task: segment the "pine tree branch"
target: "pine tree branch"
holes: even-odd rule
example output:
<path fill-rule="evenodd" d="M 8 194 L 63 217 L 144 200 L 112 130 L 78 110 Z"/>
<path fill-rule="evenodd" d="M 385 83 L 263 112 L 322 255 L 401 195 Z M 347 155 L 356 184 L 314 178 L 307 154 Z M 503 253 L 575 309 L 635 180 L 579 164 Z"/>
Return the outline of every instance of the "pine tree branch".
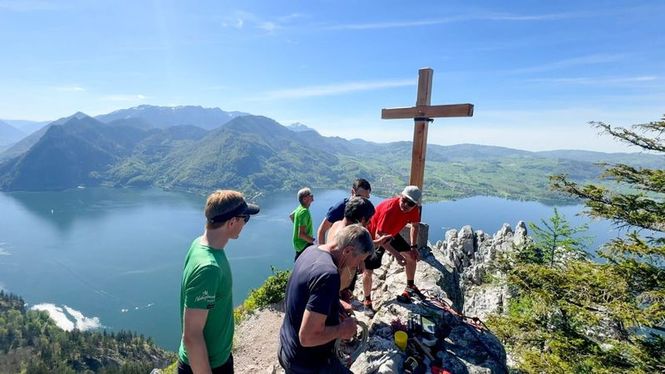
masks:
<path fill-rule="evenodd" d="M 631 166 L 623 164 L 617 164 L 605 170 L 602 177 L 615 180 L 615 181 L 630 184 L 635 187 L 648 191 L 661 193 L 665 193 L 665 170 L 658 170 L 642 168 L 635 168 Z"/>
<path fill-rule="evenodd" d="M 654 132 L 658 134 L 652 138 L 641 135 L 634 131 L 619 127 L 612 128 L 612 126 L 601 122 L 592 121 L 590 124 L 601 129 L 601 133 L 607 133 L 628 144 L 637 146 L 646 150 L 665 152 L 665 144 L 661 141 L 660 137 L 665 131 L 665 118 L 662 120 L 657 122 L 653 122 L 633 126 L 633 128 L 644 130 L 644 132 Z"/>
<path fill-rule="evenodd" d="M 592 210 L 586 213 L 591 216 L 605 218 L 611 220 L 616 224 L 623 227 L 628 226 L 634 226 L 656 231 L 665 231 L 665 222 L 662 214 L 665 210 L 665 204 L 652 200 L 641 194 L 626 194 L 612 193 L 603 187 L 592 185 L 581 186 L 568 180 L 562 175 L 550 176 L 550 181 L 552 188 L 586 200 L 586 205 Z"/>

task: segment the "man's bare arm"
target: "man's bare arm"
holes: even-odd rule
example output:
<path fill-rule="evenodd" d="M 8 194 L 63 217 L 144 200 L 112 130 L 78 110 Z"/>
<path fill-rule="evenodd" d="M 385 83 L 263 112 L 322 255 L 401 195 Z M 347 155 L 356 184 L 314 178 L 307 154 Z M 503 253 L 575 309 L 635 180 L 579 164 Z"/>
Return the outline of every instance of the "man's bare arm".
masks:
<path fill-rule="evenodd" d="M 317 236 L 319 239 L 319 243 L 321 244 L 325 244 L 326 242 L 326 234 L 328 230 L 329 230 L 333 223 L 327 220 L 329 219 L 325 218 L 324 218 L 319 227 L 317 231 Z"/>
<path fill-rule="evenodd" d="M 211 371 L 207 349 L 203 333 L 203 329 L 207 320 L 208 310 L 204 309 L 195 309 L 185 308 L 183 319 L 183 341 L 186 348 L 190 367 L 194 373 L 211 373 Z"/>
<path fill-rule="evenodd" d="M 315 239 L 307 234 L 306 226 L 299 226 L 299 235 L 298 235 L 300 239 L 304 240 L 309 243 L 313 243 Z"/>
<path fill-rule="evenodd" d="M 304 347 L 320 346 L 338 338 L 345 339 L 349 339 L 355 335 L 356 331 L 356 321 L 352 318 L 346 318 L 341 324 L 334 326 L 326 326 L 325 323 L 327 316 L 320 313 L 305 310 L 301 326 L 299 332 L 299 336 L 300 344 Z"/>

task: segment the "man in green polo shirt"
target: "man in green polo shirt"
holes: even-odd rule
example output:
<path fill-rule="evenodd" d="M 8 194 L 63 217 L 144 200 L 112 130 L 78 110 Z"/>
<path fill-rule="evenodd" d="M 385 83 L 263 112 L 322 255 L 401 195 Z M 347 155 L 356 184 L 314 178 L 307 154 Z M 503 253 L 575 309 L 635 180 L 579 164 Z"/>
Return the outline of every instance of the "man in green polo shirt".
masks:
<path fill-rule="evenodd" d="M 309 211 L 310 206 L 314 200 L 314 196 L 309 188 L 305 187 L 298 191 L 297 197 L 299 201 L 299 205 L 290 215 L 291 220 L 293 221 L 293 240 L 294 248 L 296 252 L 294 262 L 307 247 L 314 244 L 315 239 L 313 236 L 313 227 L 311 215 Z"/>
<path fill-rule="evenodd" d="M 232 295 L 232 278 L 230 266 L 225 253 L 225 247 L 230 239 L 237 239 L 250 216 L 259 212 L 259 206 L 246 203 L 241 193 L 229 190 L 219 190 L 212 193 L 207 199 L 205 209 L 206 224 L 204 234 L 194 240 L 185 258 L 180 300 L 182 336 L 179 352 L 178 373 L 233 373 L 233 359 L 231 354 L 234 330 Z"/>

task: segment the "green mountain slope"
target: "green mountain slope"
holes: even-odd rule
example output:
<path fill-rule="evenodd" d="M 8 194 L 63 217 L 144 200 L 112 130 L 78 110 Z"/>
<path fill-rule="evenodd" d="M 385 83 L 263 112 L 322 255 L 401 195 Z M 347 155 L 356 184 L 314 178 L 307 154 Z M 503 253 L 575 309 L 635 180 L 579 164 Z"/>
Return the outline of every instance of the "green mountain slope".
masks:
<path fill-rule="evenodd" d="M 62 124 L 51 124 L 46 128 L 44 133 L 27 151 L 16 157 L 0 164 L 0 188 L 7 190 L 56 190 L 75 187 L 79 185 L 95 185 L 104 180 L 104 174 L 109 167 L 130 154 L 138 140 L 145 136 L 145 131 L 132 127 L 110 127 L 87 116 L 73 118 Z"/>
<path fill-rule="evenodd" d="M 146 125 L 144 120 L 132 118 L 104 123 L 81 114 L 48 125 L 41 136 L 31 144 L 26 143 L 21 153 L 12 148 L 11 156 L 0 163 L 0 188 L 4 190 L 38 190 L 71 188 L 78 185 L 157 186 L 162 188 L 203 192 L 222 187 L 241 189 L 248 192 L 292 190 L 308 185 L 317 188 L 347 188 L 351 180 L 361 176 L 370 180 L 377 195 L 388 195 L 398 192 L 408 181 L 411 153 L 411 142 L 377 143 L 322 136 L 315 131 L 294 132 L 269 118 L 258 116 L 237 117 L 219 128 L 209 131 L 193 126 L 177 126 L 161 129 Z M 563 173 L 578 181 L 594 180 L 600 169 L 591 161 L 574 159 L 575 153 L 537 153 L 506 148 L 465 144 L 452 146 L 428 146 L 425 186 L 427 199 L 434 200 L 479 195 L 492 195 L 517 199 L 555 200 L 561 197 L 550 191 L 548 185 L 548 175 Z M 648 162 L 662 163 L 661 159 L 650 158 Z M 633 161 L 631 154 L 625 157 Z"/>
<path fill-rule="evenodd" d="M 319 151 L 309 146 L 293 132 L 266 117 L 246 116 L 235 119 L 222 128 L 213 131 L 199 141 L 175 151 L 160 164 L 160 169 L 164 171 L 164 185 L 172 188 L 196 190 L 213 188 L 217 186 L 232 186 L 245 189 L 269 191 L 299 188 L 305 183 L 321 185 L 331 185 L 337 179 L 329 169 L 340 164 L 335 155 L 329 152 Z"/>

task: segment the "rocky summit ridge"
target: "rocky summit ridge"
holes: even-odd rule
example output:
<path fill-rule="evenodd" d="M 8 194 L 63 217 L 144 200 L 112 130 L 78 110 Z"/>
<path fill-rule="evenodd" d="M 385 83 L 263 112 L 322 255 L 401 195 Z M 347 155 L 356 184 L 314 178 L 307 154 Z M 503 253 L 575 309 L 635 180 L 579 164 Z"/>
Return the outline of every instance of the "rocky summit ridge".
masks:
<path fill-rule="evenodd" d="M 396 298 L 405 288 L 404 269 L 390 256 L 384 256 L 383 266 L 374 273 L 373 300 L 376 313 L 371 317 L 362 308 L 362 282 L 359 278 L 354 295 L 355 317 L 368 326 L 368 338 L 364 349 L 353 363 L 350 369 L 355 373 L 403 373 L 409 350 L 403 352 L 394 343 L 394 327 L 398 321 L 407 326 L 410 316 L 423 316 L 434 323 L 447 337 L 438 341 L 430 350 L 433 359 L 441 361 L 441 367 L 451 373 L 508 373 L 508 358 L 502 343 L 480 322 L 493 313 L 502 313 L 510 295 L 505 284 L 505 278 L 496 265 L 497 260 L 517 246 L 530 242 L 524 222 L 518 222 L 514 230 L 506 223 L 493 235 L 474 230 L 469 226 L 447 231 L 444 240 L 432 244 L 427 241 L 428 226 L 421 223 L 420 234 L 421 260 L 418 266 L 415 282 L 427 295 L 429 301 L 422 302 L 414 297 L 411 303 L 398 302 Z M 283 372 L 276 359 L 279 327 L 284 316 L 280 306 L 257 311 L 238 326 L 234 346 L 235 367 L 239 373 L 278 373 Z M 416 360 L 431 365 L 432 360 L 423 355 Z M 437 308 L 446 304 L 453 308 Z M 401 235 L 409 235 L 406 228 Z M 479 317 L 475 321 L 470 317 Z"/>

